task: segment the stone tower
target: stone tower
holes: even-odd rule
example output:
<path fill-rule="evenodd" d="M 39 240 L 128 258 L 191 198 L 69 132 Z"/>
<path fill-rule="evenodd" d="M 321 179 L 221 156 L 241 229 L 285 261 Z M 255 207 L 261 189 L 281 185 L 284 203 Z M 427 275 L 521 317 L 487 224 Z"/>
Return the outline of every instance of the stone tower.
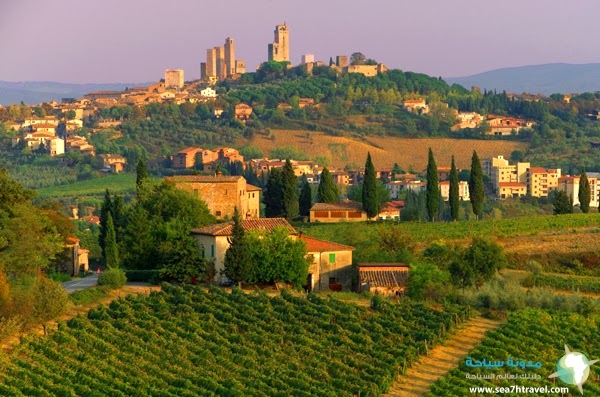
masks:
<path fill-rule="evenodd" d="M 207 50 L 206 66 L 205 68 L 207 77 L 216 77 L 217 75 L 217 57 L 216 50 L 213 48 Z"/>
<path fill-rule="evenodd" d="M 226 73 L 225 54 L 225 50 L 223 46 L 218 46 L 214 48 L 216 56 L 216 77 L 220 80 L 226 78 Z"/>
<path fill-rule="evenodd" d="M 233 38 L 227 37 L 225 41 L 224 49 L 225 53 L 224 55 L 225 63 L 225 67 L 226 71 L 225 72 L 226 76 L 230 76 L 236 73 L 235 48 Z"/>
<path fill-rule="evenodd" d="M 289 32 L 288 27 L 286 23 L 282 25 L 277 25 L 274 32 L 274 42 L 268 45 L 268 61 L 278 61 L 280 62 L 285 61 L 290 61 L 289 50 Z"/>

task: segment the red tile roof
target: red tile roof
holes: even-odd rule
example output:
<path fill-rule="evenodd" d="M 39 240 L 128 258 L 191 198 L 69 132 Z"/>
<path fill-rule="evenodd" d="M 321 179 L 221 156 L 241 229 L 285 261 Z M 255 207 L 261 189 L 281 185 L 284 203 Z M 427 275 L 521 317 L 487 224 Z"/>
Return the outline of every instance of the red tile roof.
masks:
<path fill-rule="evenodd" d="M 337 211 L 362 211 L 362 204 L 357 202 L 347 202 L 343 203 L 316 203 L 311 207 L 310 211 L 330 211 L 328 210 Z"/>
<path fill-rule="evenodd" d="M 264 218 L 262 219 L 252 219 L 242 220 L 241 223 L 245 231 L 256 230 L 264 230 L 268 232 L 280 227 L 286 228 L 290 234 L 297 235 L 297 231 L 289 224 L 285 218 Z M 233 228 L 233 221 L 221 223 L 199 228 L 193 229 L 192 234 L 208 235 L 215 236 L 231 236 Z"/>
<path fill-rule="evenodd" d="M 201 148 L 193 147 L 189 147 L 184 149 L 183 149 L 178 152 L 177 154 L 186 154 L 200 151 L 204 150 Z"/>
<path fill-rule="evenodd" d="M 546 173 L 548 172 L 545 168 L 541 167 L 530 167 L 529 170 L 529 172 L 533 174 L 534 173 Z"/>
<path fill-rule="evenodd" d="M 354 247 L 327 241 L 314 238 L 306 236 L 301 234 L 300 239 L 306 243 L 306 249 L 308 253 L 313 252 L 322 252 L 345 251 L 351 251 L 355 249 Z"/>
<path fill-rule="evenodd" d="M 249 192 L 254 191 L 261 191 L 263 190 L 259 187 L 249 184 L 247 184 L 247 188 L 245 189 Z"/>
<path fill-rule="evenodd" d="M 206 183 L 233 182 L 237 182 L 243 176 L 218 176 L 196 175 L 180 175 L 176 176 L 165 177 L 165 179 L 170 180 L 176 182 L 202 182 Z"/>

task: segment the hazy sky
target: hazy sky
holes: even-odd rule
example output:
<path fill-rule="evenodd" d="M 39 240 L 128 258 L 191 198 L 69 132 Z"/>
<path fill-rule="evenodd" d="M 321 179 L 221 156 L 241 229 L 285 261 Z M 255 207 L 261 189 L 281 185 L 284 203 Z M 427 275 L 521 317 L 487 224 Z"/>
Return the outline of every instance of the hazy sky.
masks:
<path fill-rule="evenodd" d="M 206 48 L 222 45 L 226 36 L 232 36 L 236 43 L 237 57 L 245 60 L 250 71 L 267 58 L 267 44 L 273 40 L 274 26 L 286 20 L 289 26 L 292 63 L 298 64 L 303 53 L 314 53 L 318 59 L 328 61 L 330 56 L 358 51 L 391 67 L 446 77 L 463 76 L 503 67 L 559 62 L 574 63 L 600 62 L 598 10 L 598 0 L 303 0 L 213 0 L 0 0 L 0 80 L 16 81 L 45 80 L 64 82 L 135 82 L 156 81 L 162 77 L 165 68 L 184 68 L 186 81 L 199 77 L 199 64 L 204 61 Z"/>

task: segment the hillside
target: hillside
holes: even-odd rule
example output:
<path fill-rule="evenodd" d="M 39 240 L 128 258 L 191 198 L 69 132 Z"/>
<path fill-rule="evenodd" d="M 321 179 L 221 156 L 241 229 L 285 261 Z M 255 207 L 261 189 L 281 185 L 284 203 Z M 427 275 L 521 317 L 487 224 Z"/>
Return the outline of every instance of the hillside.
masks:
<path fill-rule="evenodd" d="M 448 138 L 427 138 L 367 137 L 362 140 L 345 137 L 327 135 L 321 132 L 311 132 L 308 139 L 306 131 L 286 130 L 271 130 L 275 140 L 263 135 L 256 135 L 247 143 L 261 148 L 266 156 L 274 149 L 282 146 L 293 147 L 313 158 L 317 156 L 323 156 L 329 159 L 331 165 L 342 168 L 347 164 L 354 164 L 361 167 L 370 151 L 376 168 L 391 166 L 395 163 L 406 169 L 412 165 L 415 170 L 420 171 L 426 167 L 429 146 L 433 150 L 438 166 L 449 166 L 453 154 L 458 168 L 469 168 L 473 149 L 477 151 L 480 158 L 487 158 L 498 155 L 503 155 L 508 158 L 513 150 L 523 150 L 527 149 L 527 144 L 513 141 L 452 139 Z"/>
<path fill-rule="evenodd" d="M 11 104 L 17 104 L 22 101 L 26 104 L 35 104 L 53 100 L 60 101 L 63 97 L 81 98 L 85 93 L 102 90 L 122 90 L 126 88 L 145 84 L 143 83 L 118 83 L 96 84 L 72 84 L 53 82 L 16 82 L 0 81 L 0 104 L 7 106 Z"/>
<path fill-rule="evenodd" d="M 520 93 L 525 92 L 549 95 L 555 93 L 579 93 L 600 91 L 600 63 L 584 64 L 572 64 L 557 63 L 551 64 L 536 65 L 498 69 L 470 76 L 449 78 L 443 78 L 449 84 L 457 83 L 467 88 L 477 86 L 482 89 Z"/>

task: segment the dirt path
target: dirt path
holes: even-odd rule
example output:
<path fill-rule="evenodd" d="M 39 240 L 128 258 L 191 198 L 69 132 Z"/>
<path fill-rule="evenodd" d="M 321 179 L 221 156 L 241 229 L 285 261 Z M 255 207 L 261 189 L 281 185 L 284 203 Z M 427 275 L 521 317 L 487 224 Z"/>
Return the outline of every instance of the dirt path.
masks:
<path fill-rule="evenodd" d="M 406 375 L 399 376 L 392 386 L 386 397 L 412 397 L 423 396 L 428 391 L 431 384 L 448 373 L 449 371 L 457 366 L 460 360 L 467 356 L 468 352 L 476 346 L 484 337 L 486 332 L 497 328 L 502 322 L 487 319 L 480 317 L 476 317 L 463 324 L 456 334 L 449 338 L 443 345 L 439 345 L 430 350 L 428 356 L 424 356 L 408 370 Z"/>

